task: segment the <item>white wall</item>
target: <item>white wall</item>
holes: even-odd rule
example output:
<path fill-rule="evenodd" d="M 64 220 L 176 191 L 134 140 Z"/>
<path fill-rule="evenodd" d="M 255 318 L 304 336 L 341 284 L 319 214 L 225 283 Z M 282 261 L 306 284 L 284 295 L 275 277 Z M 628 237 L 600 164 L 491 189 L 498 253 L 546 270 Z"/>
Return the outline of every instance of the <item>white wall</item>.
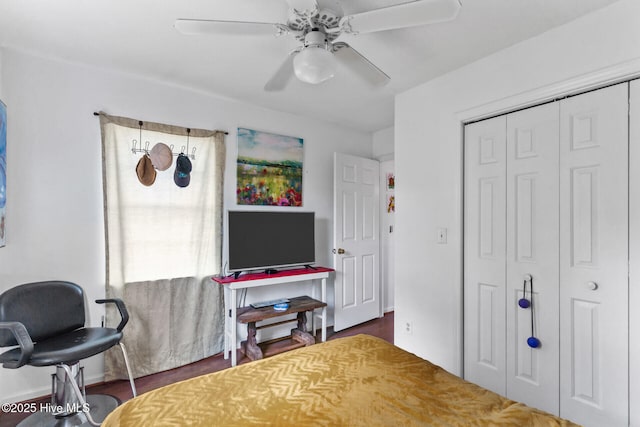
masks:
<path fill-rule="evenodd" d="M 610 80 L 640 72 L 640 3 L 636 0 L 622 0 L 606 8 L 516 45 L 401 94 L 396 98 L 395 123 L 395 152 L 397 189 L 396 248 L 395 343 L 457 374 L 461 374 L 462 352 L 462 121 L 539 101 L 551 95 L 591 86 L 597 81 Z M 448 227 L 448 245 L 436 244 L 437 227 Z M 402 328 L 405 321 L 413 322 L 413 335 L 406 334 Z"/>
<path fill-rule="evenodd" d="M 374 158 L 383 161 L 393 159 L 394 149 L 394 127 L 392 126 L 373 133 L 372 138 L 373 154 Z"/>
<path fill-rule="evenodd" d="M 317 212 L 317 263 L 322 266 L 331 264 L 330 250 L 332 246 L 332 152 L 339 151 L 366 157 L 372 157 L 371 135 L 339 127 L 335 125 L 239 103 L 144 78 L 34 56 L 5 48 L 2 58 L 3 99 L 8 106 L 8 161 L 7 246 L 0 249 L 0 292 L 24 282 L 63 278 L 84 286 L 89 302 L 104 296 L 105 278 L 104 243 L 99 120 L 92 112 L 102 110 L 110 114 L 189 127 L 228 130 L 224 199 L 226 208 L 235 207 L 236 127 L 247 127 L 304 138 L 305 157 L 303 185 L 304 210 Z M 17 370 L 0 369 L 0 401 L 14 401 L 49 393 L 51 369 L 24 367 Z M 102 380 L 102 357 L 95 357 L 85 363 L 88 382 Z M 99 325 L 102 313 L 101 306 L 90 304 L 88 324 Z M 284 292 L 291 293 L 290 289 L 271 289 L 276 294 Z M 255 294 L 254 300 L 271 297 Z"/>

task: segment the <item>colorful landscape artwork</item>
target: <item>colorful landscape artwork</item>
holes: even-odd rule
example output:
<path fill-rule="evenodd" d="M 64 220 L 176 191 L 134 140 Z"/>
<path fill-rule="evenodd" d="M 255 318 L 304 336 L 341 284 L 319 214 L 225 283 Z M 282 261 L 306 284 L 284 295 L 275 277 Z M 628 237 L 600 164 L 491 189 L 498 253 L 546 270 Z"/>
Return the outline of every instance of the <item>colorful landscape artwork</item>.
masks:
<path fill-rule="evenodd" d="M 279 135 L 245 128 L 238 128 L 237 133 L 238 146 L 237 169 L 237 205 L 298 206 L 302 206 L 303 150 L 303 139 L 295 137 Z"/>
<path fill-rule="evenodd" d="M 5 232 L 6 202 L 6 156 L 7 134 L 7 116 L 6 105 L 0 101 L 0 247 L 5 246 L 6 239 Z"/>

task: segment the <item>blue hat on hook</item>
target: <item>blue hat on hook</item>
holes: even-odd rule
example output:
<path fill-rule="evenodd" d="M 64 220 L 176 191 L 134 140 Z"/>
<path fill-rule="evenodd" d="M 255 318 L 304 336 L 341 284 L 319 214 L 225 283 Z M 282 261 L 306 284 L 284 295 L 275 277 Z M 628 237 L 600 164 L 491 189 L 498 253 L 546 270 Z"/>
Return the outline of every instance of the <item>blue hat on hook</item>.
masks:
<path fill-rule="evenodd" d="M 174 174 L 174 181 L 178 187 L 187 187 L 190 182 L 190 174 L 192 170 L 192 165 L 190 160 L 187 155 L 181 153 L 177 158 L 176 162 L 176 166 Z"/>

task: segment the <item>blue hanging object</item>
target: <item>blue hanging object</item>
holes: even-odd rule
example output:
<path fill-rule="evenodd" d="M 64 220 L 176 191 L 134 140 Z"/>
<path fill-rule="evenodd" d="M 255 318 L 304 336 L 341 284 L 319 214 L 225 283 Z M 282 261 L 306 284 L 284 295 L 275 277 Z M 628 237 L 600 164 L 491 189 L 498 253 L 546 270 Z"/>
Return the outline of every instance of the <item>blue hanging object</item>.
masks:
<path fill-rule="evenodd" d="M 534 323 L 535 315 L 534 317 L 533 296 L 533 279 L 531 275 L 527 274 L 525 277 L 523 285 L 523 298 L 519 299 L 518 302 L 519 307 L 524 309 L 531 308 L 531 336 L 527 340 L 527 345 L 531 348 L 536 348 L 540 347 L 541 343 L 539 339 L 535 337 L 534 328 Z M 527 281 L 530 285 L 530 299 L 526 299 L 526 295 Z"/>
<path fill-rule="evenodd" d="M 527 281 L 531 281 L 532 280 L 530 275 L 526 274 L 524 279 L 523 286 L 522 298 L 518 300 L 518 304 L 521 308 L 525 309 L 529 308 L 531 304 L 529 300 L 526 297 L 526 287 Z"/>

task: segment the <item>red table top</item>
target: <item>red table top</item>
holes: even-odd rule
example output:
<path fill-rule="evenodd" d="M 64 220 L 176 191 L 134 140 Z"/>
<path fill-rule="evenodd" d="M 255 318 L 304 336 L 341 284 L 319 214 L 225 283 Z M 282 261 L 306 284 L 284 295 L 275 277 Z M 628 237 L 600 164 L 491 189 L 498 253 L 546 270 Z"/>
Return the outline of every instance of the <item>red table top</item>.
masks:
<path fill-rule="evenodd" d="M 336 271 L 332 268 L 315 266 L 312 268 L 300 268 L 284 270 L 280 270 L 275 273 L 269 274 L 262 272 L 255 272 L 242 274 L 236 279 L 232 273 L 230 276 L 219 277 L 215 276 L 211 278 L 216 282 L 222 284 L 226 284 L 238 282 L 262 279 L 286 277 L 293 276 L 304 275 L 327 272 L 331 272 Z"/>

